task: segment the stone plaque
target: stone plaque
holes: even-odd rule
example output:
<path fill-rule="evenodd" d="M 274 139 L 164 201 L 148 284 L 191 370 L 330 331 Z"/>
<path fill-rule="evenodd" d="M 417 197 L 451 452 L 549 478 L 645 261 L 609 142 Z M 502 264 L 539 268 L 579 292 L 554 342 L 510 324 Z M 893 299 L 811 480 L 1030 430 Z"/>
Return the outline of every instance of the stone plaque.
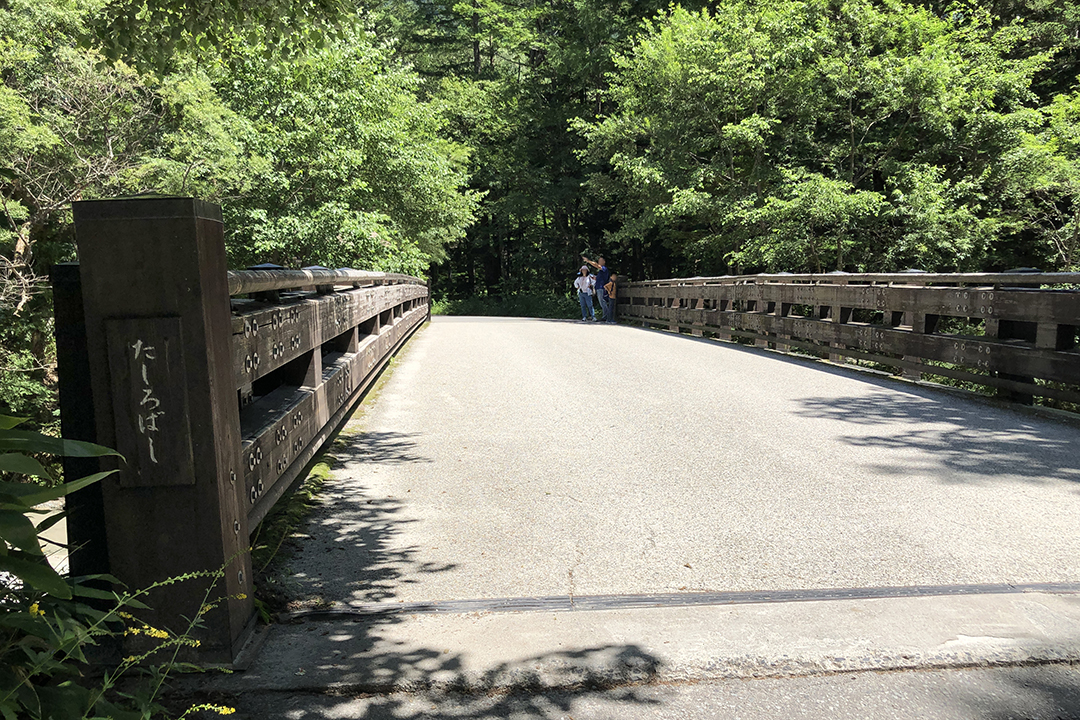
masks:
<path fill-rule="evenodd" d="M 134 487 L 195 484 L 194 476 L 181 322 L 180 317 L 132 318 L 105 320 L 117 450 L 125 457 L 120 476 L 121 486 Z"/>

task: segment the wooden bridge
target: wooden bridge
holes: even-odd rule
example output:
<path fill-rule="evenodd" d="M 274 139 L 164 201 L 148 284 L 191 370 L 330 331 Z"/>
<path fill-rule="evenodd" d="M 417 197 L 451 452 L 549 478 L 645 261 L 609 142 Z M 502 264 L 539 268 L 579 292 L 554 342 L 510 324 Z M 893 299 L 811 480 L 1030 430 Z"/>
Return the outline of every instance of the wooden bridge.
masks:
<path fill-rule="evenodd" d="M 127 460 L 118 476 L 72 501 L 69 536 L 83 548 L 72 555 L 73 573 L 109 571 L 134 588 L 181 574 L 222 570 L 213 594 L 228 598 L 205 617 L 201 654 L 203 660 L 231 661 L 254 623 L 248 536 L 273 505 L 299 479 L 319 448 L 346 418 L 387 361 L 428 317 L 428 292 L 422 280 L 398 275 L 322 269 L 227 272 L 220 210 L 197 200 L 174 198 L 76 203 L 75 216 L 81 266 L 59 267 L 55 279 L 64 435 L 115 446 Z M 618 298 L 621 320 L 836 360 L 853 359 L 880 369 L 897 367 L 909 378 L 943 376 L 995 387 L 1024 403 L 1036 395 L 1067 403 L 1080 402 L 1080 291 L 1080 274 L 908 275 L 765 276 L 685 279 L 627 284 Z M 197 610 L 210 580 L 171 586 L 150 599 L 157 621 L 166 625 Z M 72 477 L 98 469 L 76 459 L 66 469 Z M 664 367 L 656 377 L 678 374 L 677 367 Z"/>
<path fill-rule="evenodd" d="M 135 590 L 185 573 L 218 571 L 211 599 L 225 598 L 206 618 L 200 657 L 231 661 L 252 626 L 254 613 L 248 536 L 276 502 L 302 475 L 321 446 L 344 420 L 385 364 L 428 316 L 428 289 L 421 279 L 392 274 L 322 269 L 227 272 L 220 208 L 192 199 L 143 199 L 76 203 L 75 218 L 81 265 L 60 267 L 54 277 L 64 436 L 91 439 L 117 449 L 125 459 L 116 478 L 76 495 L 68 506 L 72 574 L 110 572 Z M 197 611 L 207 593 L 208 578 L 175 584 L 151 595 L 154 621 L 171 628 Z M 74 459 L 66 468 L 69 478 L 86 474 L 89 461 Z"/>

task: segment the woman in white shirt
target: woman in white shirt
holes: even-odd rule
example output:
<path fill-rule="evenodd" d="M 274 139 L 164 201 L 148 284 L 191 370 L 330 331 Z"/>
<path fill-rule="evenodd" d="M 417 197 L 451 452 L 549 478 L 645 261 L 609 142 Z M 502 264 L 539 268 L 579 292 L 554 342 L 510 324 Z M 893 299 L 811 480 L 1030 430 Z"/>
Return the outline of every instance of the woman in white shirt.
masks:
<path fill-rule="evenodd" d="M 588 267 L 583 265 L 580 269 L 580 273 L 574 283 L 574 287 L 577 289 L 579 302 L 581 309 L 583 322 L 592 321 L 594 320 L 593 298 L 595 277 L 588 272 Z"/>

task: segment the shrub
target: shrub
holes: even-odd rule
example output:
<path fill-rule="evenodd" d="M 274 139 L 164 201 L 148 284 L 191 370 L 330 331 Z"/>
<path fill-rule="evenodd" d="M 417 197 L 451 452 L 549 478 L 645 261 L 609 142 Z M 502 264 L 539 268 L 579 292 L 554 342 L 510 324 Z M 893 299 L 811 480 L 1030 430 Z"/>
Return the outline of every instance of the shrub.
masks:
<path fill-rule="evenodd" d="M 218 602 L 209 600 L 213 585 L 182 635 L 149 626 L 129 612 L 148 609 L 139 599 L 155 588 L 197 577 L 221 577 L 223 570 L 187 574 L 135 592 L 115 592 L 91 586 L 90 582 L 121 584 L 108 574 L 66 579 L 50 566 L 42 545 L 42 533 L 64 517 L 62 513 L 49 515 L 39 505 L 64 497 L 115 472 L 104 472 L 57 485 L 35 454 L 92 457 L 117 454 L 101 446 L 16 429 L 22 420 L 0 415 L 0 471 L 13 479 L 0 480 L 0 715 L 4 720 L 105 717 L 115 720 L 144 720 L 163 710 L 155 701 L 169 672 L 180 666 L 175 662 L 179 648 L 198 644 L 190 636 L 202 616 Z M 123 658 L 106 671 L 102 679 L 90 683 L 82 677 L 81 667 L 88 662 L 87 651 L 108 638 L 118 643 L 124 636 L 140 636 L 145 652 Z M 117 683 L 127 670 L 138 667 L 149 681 L 128 694 L 117 691 Z M 208 710 L 225 713 L 231 709 L 206 704 L 187 711 Z M 168 660 L 154 664 L 150 659 L 165 650 Z M 21 481 L 17 478 L 42 480 L 46 483 Z M 33 521 L 38 515 L 48 515 L 39 522 Z"/>
<path fill-rule="evenodd" d="M 432 313 L 436 315 L 457 315 L 523 317 L 562 319 L 573 319 L 579 317 L 579 307 L 576 298 L 569 295 L 520 293 L 501 296 L 487 295 L 452 300 L 444 298 L 435 300 L 432 304 Z"/>

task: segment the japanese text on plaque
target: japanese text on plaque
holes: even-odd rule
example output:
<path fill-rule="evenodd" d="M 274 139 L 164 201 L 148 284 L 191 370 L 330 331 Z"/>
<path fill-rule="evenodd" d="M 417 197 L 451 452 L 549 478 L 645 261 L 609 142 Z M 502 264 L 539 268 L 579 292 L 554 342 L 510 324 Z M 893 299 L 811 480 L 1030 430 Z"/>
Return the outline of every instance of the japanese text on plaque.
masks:
<path fill-rule="evenodd" d="M 161 407 L 162 403 L 156 395 L 153 385 L 149 378 L 149 365 L 157 359 L 154 345 L 146 345 L 142 339 L 138 339 L 131 347 L 134 353 L 134 360 L 141 365 L 142 394 L 139 404 L 140 411 L 137 418 L 138 430 L 146 439 L 150 460 L 156 464 L 159 462 L 156 456 L 154 445 L 154 439 L 159 430 L 157 423 L 157 419 L 165 414 Z"/>

